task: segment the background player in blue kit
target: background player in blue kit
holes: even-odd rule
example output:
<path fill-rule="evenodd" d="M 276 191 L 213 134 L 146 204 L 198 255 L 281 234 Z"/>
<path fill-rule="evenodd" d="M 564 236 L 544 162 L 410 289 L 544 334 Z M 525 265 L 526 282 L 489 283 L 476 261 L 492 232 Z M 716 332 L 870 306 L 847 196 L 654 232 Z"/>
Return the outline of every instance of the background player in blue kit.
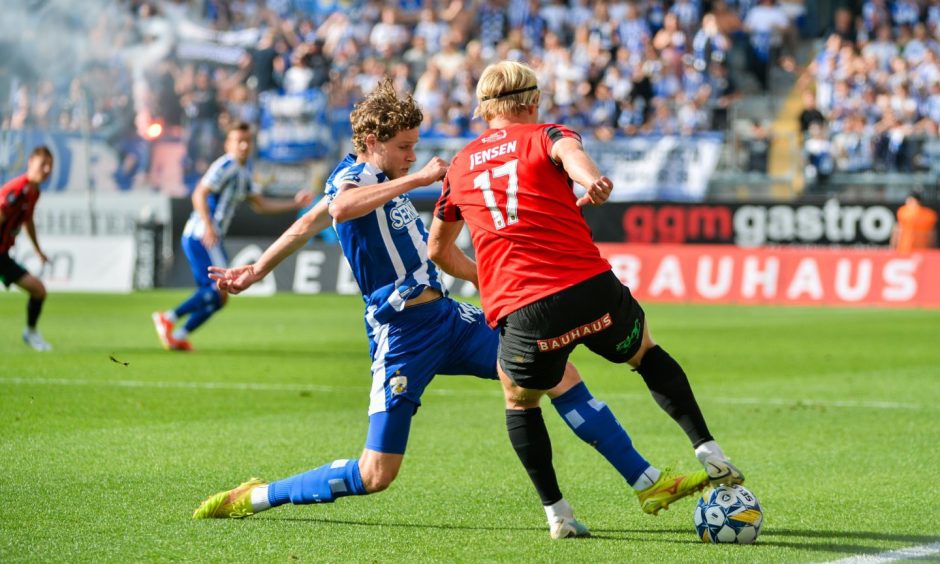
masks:
<path fill-rule="evenodd" d="M 192 194 L 193 211 L 184 228 L 181 245 L 192 270 L 197 286 L 193 294 L 174 309 L 151 314 L 160 341 L 166 349 L 188 351 L 192 349 L 188 336 L 227 303 L 227 293 L 217 288 L 208 275 L 208 266 L 227 266 L 228 260 L 222 241 L 239 203 L 247 200 L 255 212 L 267 214 L 295 211 L 304 207 L 312 200 L 312 195 L 305 191 L 298 192 L 293 201 L 281 201 L 264 198 L 252 180 L 248 161 L 252 153 L 253 139 L 250 124 L 238 121 L 228 129 L 224 146 L 226 153 L 212 163 Z M 175 324 L 188 314 L 188 319 L 183 327 L 174 328 Z"/>
<path fill-rule="evenodd" d="M 331 502 L 342 496 L 376 493 L 386 489 L 396 477 L 402 463 L 412 419 L 420 403 L 421 394 L 436 374 L 467 374 L 495 381 L 498 334 L 486 324 L 480 309 L 446 297 L 437 266 L 428 260 L 426 231 L 406 193 L 441 179 L 446 171 L 446 163 L 435 157 L 417 173 L 409 174 L 422 115 L 411 97 L 399 98 L 390 80 L 385 80 L 352 112 L 353 140 L 358 155 L 347 155 L 327 181 L 328 202 L 319 202 L 275 242 L 255 264 L 230 269 L 210 268 L 211 276 L 224 291 L 238 293 L 260 279 L 325 226 L 331 213 L 345 254 L 363 294 L 367 334 L 369 338 L 373 380 L 369 409 L 369 427 L 365 447 L 359 460 L 337 460 L 310 471 L 268 484 L 256 479 L 210 497 L 194 512 L 194 518 L 241 518 L 290 502 L 296 504 Z M 561 384 L 548 393 L 569 416 L 576 409 L 580 422 L 572 427 L 581 439 L 596 447 L 624 477 L 653 468 L 633 447 L 628 436 L 604 404 L 591 395 L 570 363 Z M 570 504 L 562 497 L 543 504 L 553 539 L 586 535 L 588 529 L 574 518 Z M 509 431 L 520 434 L 512 443 L 526 471 L 533 472 L 531 448 L 539 448 L 522 426 L 508 420 Z M 644 486 L 647 493 L 673 487 L 665 481 Z M 673 491 L 672 500 L 689 494 Z"/>

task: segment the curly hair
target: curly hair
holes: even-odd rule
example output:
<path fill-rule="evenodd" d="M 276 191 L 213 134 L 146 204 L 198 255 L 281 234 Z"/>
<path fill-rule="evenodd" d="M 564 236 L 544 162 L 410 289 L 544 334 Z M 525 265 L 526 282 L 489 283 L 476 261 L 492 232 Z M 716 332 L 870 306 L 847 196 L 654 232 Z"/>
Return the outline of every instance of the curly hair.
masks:
<path fill-rule="evenodd" d="M 419 127 L 424 116 L 410 93 L 404 97 L 399 96 L 390 77 L 386 75 L 366 98 L 356 104 L 350 116 L 353 134 L 352 139 L 355 150 L 359 155 L 366 152 L 366 137 L 370 134 L 374 134 L 379 142 L 385 142 L 402 131 Z"/>

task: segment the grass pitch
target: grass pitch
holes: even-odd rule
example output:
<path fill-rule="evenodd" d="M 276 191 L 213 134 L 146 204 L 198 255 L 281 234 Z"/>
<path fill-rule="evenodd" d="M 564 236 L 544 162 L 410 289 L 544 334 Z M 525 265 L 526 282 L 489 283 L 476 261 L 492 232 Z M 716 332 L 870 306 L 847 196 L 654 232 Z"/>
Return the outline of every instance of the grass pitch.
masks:
<path fill-rule="evenodd" d="M 50 354 L 33 353 L 20 342 L 26 298 L 10 291 L 0 297 L 0 561 L 474 561 L 815 562 L 940 543 L 940 311 L 646 305 L 654 337 L 684 365 L 714 434 L 743 470 L 766 512 L 761 538 L 752 546 L 704 546 L 694 535 L 691 500 L 683 500 L 656 518 L 642 514 L 632 492 L 598 454 L 575 438 L 547 402 L 543 404 L 563 490 L 594 538 L 551 542 L 538 501 L 505 436 L 501 395 L 496 383 L 458 377 L 439 377 L 429 388 L 413 427 L 409 450 L 398 481 L 386 493 L 319 506 L 286 506 L 243 521 L 193 521 L 189 516 L 203 498 L 255 475 L 271 481 L 359 453 L 366 434 L 370 364 L 358 297 L 284 295 L 268 299 L 238 298 L 194 336 L 194 354 L 169 353 L 159 349 L 149 312 L 177 304 L 184 292 L 155 292 L 123 296 L 51 294 L 39 326 L 56 349 Z M 580 350 L 573 356 L 594 394 L 609 403 L 640 449 L 656 465 L 695 469 L 697 463 L 683 433 L 652 401 L 639 376 Z"/>

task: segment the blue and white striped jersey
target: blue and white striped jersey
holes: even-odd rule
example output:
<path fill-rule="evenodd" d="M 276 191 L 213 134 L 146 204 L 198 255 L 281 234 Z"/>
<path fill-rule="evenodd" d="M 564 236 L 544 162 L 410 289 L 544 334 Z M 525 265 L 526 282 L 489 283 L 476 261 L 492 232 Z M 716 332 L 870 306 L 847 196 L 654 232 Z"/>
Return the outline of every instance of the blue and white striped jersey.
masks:
<path fill-rule="evenodd" d="M 256 194 L 261 192 L 253 185 L 249 168 L 240 164 L 232 155 L 225 154 L 212 163 L 200 182 L 210 188 L 208 199 L 209 214 L 220 237 L 224 236 L 229 226 L 238 204 L 245 200 L 249 194 Z M 183 235 L 194 238 L 201 239 L 205 232 L 205 225 L 195 209 L 184 227 Z"/>
<path fill-rule="evenodd" d="M 405 301 L 416 296 L 427 286 L 445 292 L 439 271 L 428 258 L 427 242 L 428 234 L 414 206 L 407 195 L 401 195 L 362 217 L 340 223 L 334 223 L 343 251 L 361 291 L 367 307 L 367 315 L 379 323 L 385 323 L 404 308 Z M 326 195 L 332 201 L 342 188 L 352 190 L 386 181 L 387 177 L 381 170 L 368 163 L 357 163 L 355 155 L 349 154 L 335 169 L 327 181 Z"/>

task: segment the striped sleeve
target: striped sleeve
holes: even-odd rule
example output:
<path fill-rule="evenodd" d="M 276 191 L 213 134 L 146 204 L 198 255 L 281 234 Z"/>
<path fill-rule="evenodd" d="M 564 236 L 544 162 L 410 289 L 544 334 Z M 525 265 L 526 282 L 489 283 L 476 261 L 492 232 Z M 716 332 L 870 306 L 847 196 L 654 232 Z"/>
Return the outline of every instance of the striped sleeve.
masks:
<path fill-rule="evenodd" d="M 212 163 L 202 178 L 200 182 L 210 188 L 211 191 L 216 192 L 220 191 L 226 179 L 231 172 L 231 166 L 234 162 L 228 155 L 224 155 Z"/>

